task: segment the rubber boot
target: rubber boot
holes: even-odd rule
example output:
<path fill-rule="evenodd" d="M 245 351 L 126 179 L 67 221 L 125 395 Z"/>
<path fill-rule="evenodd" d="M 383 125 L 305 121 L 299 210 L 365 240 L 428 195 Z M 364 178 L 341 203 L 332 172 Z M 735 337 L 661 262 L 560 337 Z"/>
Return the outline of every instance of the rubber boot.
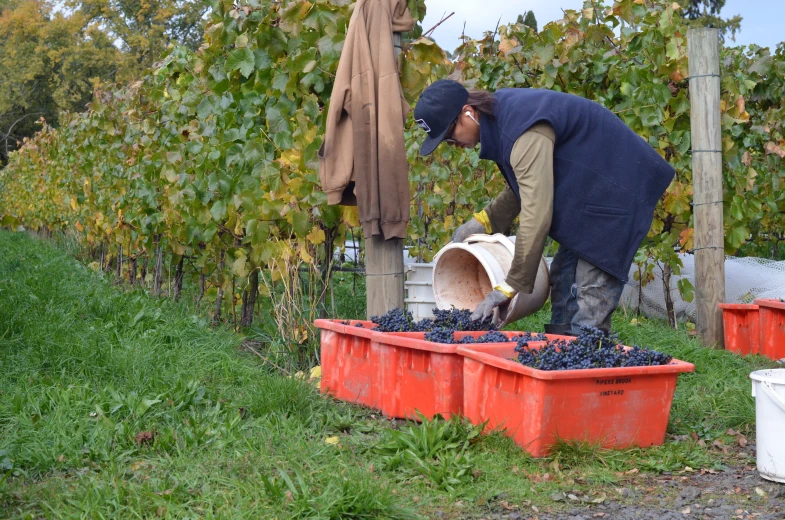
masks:
<path fill-rule="evenodd" d="M 571 326 L 568 324 L 545 324 L 544 329 L 546 334 L 560 335 L 578 337 L 572 330 Z"/>

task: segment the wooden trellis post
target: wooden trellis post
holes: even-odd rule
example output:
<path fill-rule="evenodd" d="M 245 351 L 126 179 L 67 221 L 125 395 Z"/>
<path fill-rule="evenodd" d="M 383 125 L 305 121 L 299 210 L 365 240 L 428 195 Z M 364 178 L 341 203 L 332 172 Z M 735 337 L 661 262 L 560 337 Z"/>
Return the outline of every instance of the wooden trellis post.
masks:
<path fill-rule="evenodd" d="M 723 215 L 722 150 L 720 104 L 719 29 L 701 28 L 688 30 L 689 88 L 691 108 L 691 130 L 692 144 L 694 228 L 696 321 L 697 331 L 705 346 L 723 348 L 723 331 L 722 314 L 717 305 L 725 300 L 724 240 Z"/>
<path fill-rule="evenodd" d="M 403 239 L 397 239 L 385 240 L 383 236 L 379 235 L 366 239 L 366 286 L 367 316 L 381 315 L 394 308 L 402 308 L 404 304 L 404 282 Z M 393 33 L 394 52 L 399 64 L 398 69 L 400 73 L 401 33 Z"/>

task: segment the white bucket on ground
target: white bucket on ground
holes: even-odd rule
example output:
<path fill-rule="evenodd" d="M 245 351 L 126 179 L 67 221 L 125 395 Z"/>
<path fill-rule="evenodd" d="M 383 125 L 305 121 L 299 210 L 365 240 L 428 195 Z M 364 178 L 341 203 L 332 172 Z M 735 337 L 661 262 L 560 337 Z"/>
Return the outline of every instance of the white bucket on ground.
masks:
<path fill-rule="evenodd" d="M 507 237 L 501 234 L 492 235 L 472 235 L 461 243 L 452 243 L 442 248 L 434 258 L 433 279 L 433 290 L 437 309 L 448 309 L 452 307 L 472 310 L 506 277 L 514 257 L 515 237 Z M 549 273 L 547 264 L 544 258 L 540 262 L 533 292 L 529 294 L 517 294 L 508 305 L 494 311 L 494 321 L 498 326 L 502 326 L 534 313 L 541 309 L 549 295 Z"/>
<path fill-rule="evenodd" d="M 785 369 L 769 369 L 756 371 L 750 374 L 752 381 L 752 394 L 756 399 L 756 434 L 757 468 L 762 477 L 777 482 L 785 483 Z"/>

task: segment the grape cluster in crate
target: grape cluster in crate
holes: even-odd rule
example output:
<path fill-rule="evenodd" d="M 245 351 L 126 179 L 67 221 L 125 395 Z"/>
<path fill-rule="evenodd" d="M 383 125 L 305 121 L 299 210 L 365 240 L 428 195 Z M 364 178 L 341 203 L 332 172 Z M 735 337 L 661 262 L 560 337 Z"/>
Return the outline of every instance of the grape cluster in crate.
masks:
<path fill-rule="evenodd" d="M 569 341 L 564 340 L 546 341 L 544 345 L 537 345 L 533 348 L 529 346 L 529 340 L 519 340 L 515 350 L 518 354 L 518 363 L 541 370 L 567 370 L 667 365 L 673 360 L 672 356 L 656 351 L 636 346 L 627 348 L 620 344 L 618 337 L 596 328 L 584 327 L 578 337 Z"/>

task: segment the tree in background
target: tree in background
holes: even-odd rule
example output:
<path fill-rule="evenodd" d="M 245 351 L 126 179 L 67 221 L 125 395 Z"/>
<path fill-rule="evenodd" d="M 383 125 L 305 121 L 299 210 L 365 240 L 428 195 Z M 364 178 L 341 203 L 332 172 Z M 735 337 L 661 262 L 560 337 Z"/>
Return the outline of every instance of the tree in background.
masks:
<path fill-rule="evenodd" d="M 68 0 L 67 5 L 75 11 L 82 14 L 87 24 L 98 24 L 113 40 L 118 42 L 125 58 L 118 72 L 118 81 L 126 81 L 138 79 L 153 67 L 154 63 L 159 60 L 170 44 L 176 43 L 193 50 L 197 49 L 202 40 L 204 16 L 209 7 L 207 2 L 195 0 Z"/>
<path fill-rule="evenodd" d="M 31 136 L 39 129 L 38 121 L 42 118 L 56 125 L 59 111 L 82 111 L 92 96 L 94 87 L 98 82 L 114 80 L 120 53 L 109 38 L 95 26 L 91 26 L 79 15 L 66 16 L 61 13 L 53 13 L 51 3 L 33 0 L 0 0 L 0 6 L 3 10 L 0 16 L 0 166 L 6 163 L 8 155 L 24 137 Z"/>
<path fill-rule="evenodd" d="M 529 10 L 523 14 L 519 14 L 516 23 L 525 25 L 531 28 L 534 32 L 538 32 L 538 27 L 536 18 L 533 11 Z"/>
<path fill-rule="evenodd" d="M 728 34 L 733 41 L 735 39 L 735 35 L 740 29 L 742 17 L 738 15 L 725 19 L 719 16 L 726 0 L 678 0 L 683 9 L 683 13 L 686 18 L 691 21 L 691 25 L 701 27 L 711 27 L 720 29 L 723 40 Z"/>
<path fill-rule="evenodd" d="M 58 114 L 63 111 L 83 111 L 98 84 L 108 82 L 125 83 L 136 80 L 148 72 L 172 44 L 181 44 L 195 51 L 202 40 L 204 15 L 208 8 L 207 2 L 185 0 L 67 0 L 68 12 L 55 12 L 53 0 L 0 0 L 0 168 L 6 163 L 8 155 L 24 137 L 30 137 L 39 129 L 41 117 L 54 127 L 58 126 Z"/>

